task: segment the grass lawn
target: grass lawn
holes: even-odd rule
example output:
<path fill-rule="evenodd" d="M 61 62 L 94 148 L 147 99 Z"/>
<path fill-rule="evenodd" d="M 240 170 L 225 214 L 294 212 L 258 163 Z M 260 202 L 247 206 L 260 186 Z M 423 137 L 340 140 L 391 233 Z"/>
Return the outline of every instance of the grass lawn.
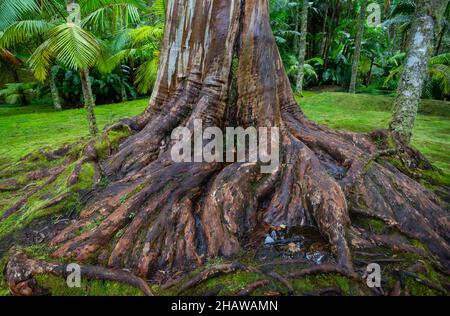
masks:
<path fill-rule="evenodd" d="M 0 138 L 2 142 L 0 149 L 0 160 L 10 159 L 17 160 L 30 152 L 40 148 L 47 147 L 57 148 L 65 143 L 73 142 L 78 140 L 82 137 L 88 136 L 88 126 L 84 109 L 77 109 L 55 112 L 51 106 L 32 105 L 24 107 L 12 107 L 0 106 Z M 125 103 L 97 106 L 95 110 L 98 125 L 101 130 L 106 125 L 125 117 L 131 117 L 137 115 L 143 111 L 149 102 L 146 98 Z"/>
<path fill-rule="evenodd" d="M 0 138 L 2 142 L 0 149 L 0 160 L 16 160 L 34 150 L 45 147 L 51 147 L 55 148 L 65 143 L 72 142 L 88 135 L 88 129 L 84 109 L 78 109 L 54 112 L 51 106 L 36 105 L 25 107 L 0 106 Z M 360 132 L 367 132 L 375 129 L 387 127 L 390 116 L 390 109 L 393 101 L 392 97 L 359 94 L 351 95 L 344 93 L 327 92 L 318 94 L 306 91 L 304 98 L 298 98 L 299 102 L 305 113 L 311 118 L 319 123 L 335 128 L 344 129 Z M 450 102 L 424 100 L 420 109 L 414 134 L 413 144 L 417 147 L 439 167 L 443 169 L 446 173 L 450 173 Z M 124 103 L 100 106 L 95 109 L 99 127 L 102 128 L 107 124 L 124 117 L 130 117 L 141 113 L 148 104 L 147 98 Z"/>

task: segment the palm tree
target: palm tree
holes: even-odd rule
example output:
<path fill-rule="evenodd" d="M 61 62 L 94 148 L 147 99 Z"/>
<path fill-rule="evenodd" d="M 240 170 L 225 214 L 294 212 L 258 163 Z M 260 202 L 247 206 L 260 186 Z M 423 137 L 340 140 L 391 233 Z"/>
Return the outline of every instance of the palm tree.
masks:
<path fill-rule="evenodd" d="M 134 83 L 139 93 L 146 94 L 153 88 L 159 63 L 160 47 L 164 30 L 165 4 L 165 0 L 156 0 L 148 9 L 147 14 L 152 16 L 148 24 L 140 25 L 137 27 L 130 28 L 128 24 L 124 24 L 122 29 L 115 32 L 112 30 L 110 38 L 103 42 L 101 54 L 97 66 L 101 73 L 110 73 L 115 69 L 119 69 L 119 76 L 122 72 L 122 69 L 127 68 L 129 64 L 133 70 L 135 68 Z"/>
<path fill-rule="evenodd" d="M 96 135 L 98 131 L 93 110 L 95 103 L 89 77 L 89 69 L 95 66 L 100 55 L 101 49 L 100 40 L 95 36 L 94 32 L 102 33 L 105 29 L 118 29 L 130 20 L 135 23 L 139 21 L 139 6 L 143 6 L 142 0 L 92 0 L 68 1 L 66 9 L 62 0 L 48 0 L 44 1 L 28 0 L 18 2 L 14 0 L 0 0 L 0 18 L 3 18 L 1 25 L 4 30 L 3 34 L 0 38 L 0 48 L 13 47 L 19 44 L 28 43 L 36 43 L 28 63 L 36 78 L 42 82 L 49 80 L 54 104 L 57 109 L 59 101 L 51 70 L 56 63 L 65 67 L 79 72 L 83 90 L 84 101 L 88 116 L 90 135 Z M 86 16 L 82 21 L 81 15 Z"/>

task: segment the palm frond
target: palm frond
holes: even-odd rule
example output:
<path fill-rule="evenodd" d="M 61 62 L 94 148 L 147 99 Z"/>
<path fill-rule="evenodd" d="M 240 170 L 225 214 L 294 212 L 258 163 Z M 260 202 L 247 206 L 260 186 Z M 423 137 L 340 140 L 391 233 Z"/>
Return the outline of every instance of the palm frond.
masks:
<path fill-rule="evenodd" d="M 389 75 L 384 82 L 384 84 L 382 85 L 386 86 L 399 72 L 400 74 L 403 69 L 403 66 L 400 66 L 396 68 L 392 71 L 391 71 Z"/>
<path fill-rule="evenodd" d="M 34 70 L 36 78 L 42 81 L 47 77 L 49 67 L 53 58 L 57 60 L 70 69 L 77 70 L 89 68 L 95 65 L 97 58 L 100 54 L 99 44 L 94 36 L 77 25 L 72 23 L 66 23 L 55 27 L 49 31 L 49 39 L 42 44 L 35 52 L 30 59 L 30 65 Z"/>
<path fill-rule="evenodd" d="M 432 57 L 429 62 L 430 65 L 435 65 L 440 64 L 449 65 L 450 63 L 450 53 L 446 53 L 442 54 Z"/>
<path fill-rule="evenodd" d="M 4 28 L 13 23 L 18 21 L 24 14 L 28 13 L 39 12 L 39 7 L 36 0 L 0 0 L 0 29 L 4 29 Z"/>
<path fill-rule="evenodd" d="M 162 38 L 164 31 L 162 23 L 157 25 L 151 26 L 143 26 L 130 31 L 130 36 L 134 41 L 134 45 L 140 45 L 145 44 L 152 41 L 160 41 Z"/>
<path fill-rule="evenodd" d="M 136 24 L 140 23 L 140 16 L 138 7 L 131 4 L 123 3 L 112 3 L 114 4 L 107 5 L 100 8 L 87 15 L 82 21 L 81 25 L 84 27 L 89 26 L 94 28 L 100 31 L 104 31 L 109 28 L 113 30 L 120 29 L 128 27 L 128 23 Z"/>
<path fill-rule="evenodd" d="M 440 64 L 435 64 L 430 67 L 430 72 L 433 79 L 433 80 L 437 81 L 444 95 L 450 95 L 450 68 L 448 65 Z"/>
<path fill-rule="evenodd" d="M 10 48 L 22 43 L 38 35 L 42 35 L 50 29 L 53 25 L 52 23 L 42 20 L 25 20 L 23 21 L 15 22 L 4 30 L 3 34 L 0 37 L 0 48 Z"/>
<path fill-rule="evenodd" d="M 154 53 L 154 58 L 149 60 L 138 67 L 135 78 L 134 83 L 136 84 L 138 92 L 144 94 L 148 93 L 153 87 L 155 83 L 159 64 L 159 51 Z"/>

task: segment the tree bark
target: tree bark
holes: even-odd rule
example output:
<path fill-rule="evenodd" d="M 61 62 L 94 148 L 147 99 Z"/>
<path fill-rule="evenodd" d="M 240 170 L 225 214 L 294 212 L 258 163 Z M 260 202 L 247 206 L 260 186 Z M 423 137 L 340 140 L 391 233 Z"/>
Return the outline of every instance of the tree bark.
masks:
<path fill-rule="evenodd" d="M 326 33 L 326 29 L 328 16 L 329 6 L 328 1 L 325 1 L 325 6 L 324 19 L 322 31 L 322 37 L 320 50 L 320 54 L 323 59 L 325 59 L 326 55 L 325 57 L 326 38 L 327 39 Z"/>
<path fill-rule="evenodd" d="M 353 56 L 351 77 L 349 89 L 349 93 L 356 93 L 356 89 L 357 79 L 359 70 L 360 56 L 361 58 L 362 43 L 366 21 L 366 12 L 367 8 L 368 0 L 362 0 L 361 10 L 359 14 L 356 38 L 355 39 L 355 48 Z"/>
<path fill-rule="evenodd" d="M 296 83 L 296 91 L 302 96 L 303 90 L 304 68 L 306 50 L 307 38 L 307 30 L 308 14 L 309 0 L 303 0 L 302 4 L 301 29 L 301 35 L 299 45 L 299 59 L 298 57 L 299 68 Z"/>
<path fill-rule="evenodd" d="M 53 104 L 56 111 L 61 111 L 62 109 L 61 101 L 57 87 L 55 80 L 55 75 L 52 70 L 51 72 L 50 70 L 49 83 L 51 91 L 52 99 Z"/>
<path fill-rule="evenodd" d="M 84 104 L 86 110 L 89 128 L 90 135 L 95 137 L 98 133 L 98 130 L 94 111 L 95 103 L 94 97 L 91 86 L 89 75 L 89 71 L 86 69 L 80 71 L 80 79 L 82 87 L 83 94 Z"/>
<path fill-rule="evenodd" d="M 128 101 L 127 93 L 123 77 L 122 65 L 119 65 L 118 70 L 120 80 L 120 84 L 121 94 L 122 102 L 124 102 Z"/>
<path fill-rule="evenodd" d="M 295 10 L 294 29 L 297 32 L 299 32 L 300 22 L 300 0 L 299 0 L 296 5 Z M 297 52 L 299 51 L 299 42 L 298 37 L 299 36 L 295 35 L 294 40 L 294 51 Z"/>
<path fill-rule="evenodd" d="M 434 48 L 434 34 L 436 27 L 436 21 L 439 20 L 438 15 L 444 11 L 447 1 L 441 0 L 427 1 L 421 0 L 416 3 L 416 10 L 412 26 L 408 51 L 404 65 L 404 69 L 401 76 L 393 109 L 393 116 L 390 125 L 390 129 L 395 136 L 402 142 L 407 144 L 410 142 L 425 80 L 427 76 L 427 72 L 428 63 Z"/>
<path fill-rule="evenodd" d="M 84 104 L 86 111 L 88 122 L 90 135 L 95 137 L 98 133 L 98 130 L 94 111 L 95 103 L 95 99 L 93 94 L 90 80 L 89 75 L 89 69 L 81 69 L 79 73 L 82 87 Z M 79 5 L 77 0 L 67 0 L 67 10 L 69 14 L 66 20 L 70 23 L 74 23 L 80 26 L 81 20 L 81 13 Z"/>
<path fill-rule="evenodd" d="M 370 136 L 334 130 L 316 124 L 307 119 L 296 102 L 270 27 L 268 0 L 236 0 L 224 1 L 202 0 L 170 0 L 167 5 L 166 23 L 157 81 L 148 107 L 143 114 L 131 120 L 123 121 L 134 132 L 99 165 L 110 184 L 98 191 L 79 216 L 54 238 L 50 244 L 58 247 L 53 256 L 82 261 L 95 261 L 114 269 L 126 269 L 141 277 L 152 277 L 158 271 L 187 271 L 204 264 L 207 259 L 219 256 L 232 257 L 249 249 L 249 240 L 263 241 L 260 237 L 279 227 L 316 227 L 328 241 L 334 254 L 337 267 L 328 270 L 354 276 L 350 247 L 357 247 L 356 239 L 374 242 L 350 217 L 362 215 L 380 219 L 409 237 L 417 239 L 426 244 L 446 270 L 449 266 L 450 218 L 441 201 L 432 193 L 385 161 L 379 161 L 380 152 Z M 280 127 L 280 165 L 272 174 L 260 174 L 261 163 L 237 163 L 174 162 L 171 157 L 172 148 L 171 133 L 175 128 L 185 126 L 194 134 L 194 120 L 203 120 L 203 127 Z M 20 278 L 11 281 L 13 288 Z M 99 224 L 93 229 L 88 227 L 94 223 Z M 199 275 L 207 275 L 213 269 Z"/>

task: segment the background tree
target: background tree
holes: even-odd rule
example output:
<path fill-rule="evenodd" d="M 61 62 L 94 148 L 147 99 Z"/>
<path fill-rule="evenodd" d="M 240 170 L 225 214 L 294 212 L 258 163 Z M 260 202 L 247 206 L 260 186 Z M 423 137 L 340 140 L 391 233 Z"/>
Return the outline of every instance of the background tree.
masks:
<path fill-rule="evenodd" d="M 299 45 L 299 55 L 298 62 L 299 66 L 297 79 L 296 86 L 296 91 L 302 96 L 303 87 L 304 69 L 306 49 L 307 41 L 306 42 L 307 34 L 308 18 L 308 14 L 309 0 L 302 0 L 302 5 L 301 24 L 300 33 L 301 33 Z"/>
<path fill-rule="evenodd" d="M 355 40 L 355 49 L 353 55 L 352 70 L 349 89 L 349 93 L 355 93 L 356 89 L 357 79 L 359 71 L 359 66 L 361 54 L 362 46 L 362 42 L 364 34 L 365 25 L 366 25 L 367 8 L 368 0 L 362 0 L 361 5 L 360 11 L 357 24 L 358 24 L 358 28 Z"/>
<path fill-rule="evenodd" d="M 411 30 L 410 43 L 398 89 L 393 109 L 393 117 L 390 126 L 392 133 L 402 142 L 409 143 L 411 138 L 415 120 L 427 73 L 427 69 L 430 58 L 435 47 L 434 37 L 442 15 L 448 5 L 448 1 L 442 0 L 424 1 L 426 0 L 418 0 L 416 4 L 416 10 L 412 24 Z"/>

